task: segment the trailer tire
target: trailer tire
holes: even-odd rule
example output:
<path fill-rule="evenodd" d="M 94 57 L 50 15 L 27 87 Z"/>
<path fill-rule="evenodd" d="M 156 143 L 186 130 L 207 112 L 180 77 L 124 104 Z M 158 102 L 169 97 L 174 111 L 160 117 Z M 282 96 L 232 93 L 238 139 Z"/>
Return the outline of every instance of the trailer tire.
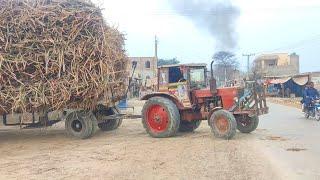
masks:
<path fill-rule="evenodd" d="M 99 122 L 98 125 L 101 131 L 111 131 L 117 129 L 122 123 L 122 119 L 115 119 L 105 120 L 104 121 L 103 116 L 107 116 L 111 115 L 120 114 L 120 110 L 115 107 L 109 108 L 106 107 L 100 104 L 98 110 L 94 113 Z"/>
<path fill-rule="evenodd" d="M 199 127 L 202 121 L 200 120 L 196 120 L 192 121 L 180 121 L 179 131 L 182 132 L 192 132 Z"/>
<path fill-rule="evenodd" d="M 152 97 L 147 101 L 143 107 L 142 112 L 142 123 L 148 134 L 153 137 L 158 138 L 163 138 L 175 136 L 179 128 L 180 122 L 180 116 L 179 111 L 177 107 L 171 100 L 161 97 Z"/>
<path fill-rule="evenodd" d="M 114 119 L 110 120 L 106 120 L 105 122 L 99 123 L 98 122 L 98 127 L 99 127 L 101 131 L 111 131 L 117 129 L 122 123 L 122 119 Z"/>
<path fill-rule="evenodd" d="M 237 129 L 242 133 L 250 133 L 255 130 L 258 126 L 259 122 L 259 118 L 258 116 L 254 116 L 252 117 L 248 117 L 243 120 L 244 119 L 238 119 L 237 122 Z"/>
<path fill-rule="evenodd" d="M 236 121 L 235 117 L 229 111 L 223 110 L 218 110 L 213 113 L 212 114 L 209 120 L 209 124 L 213 133 L 215 137 L 229 140 L 229 139 L 233 138 L 236 133 L 237 122 Z"/>
<path fill-rule="evenodd" d="M 74 111 L 76 112 L 71 112 L 66 118 L 65 124 L 65 128 L 68 134 L 75 137 L 82 139 L 86 139 L 90 137 L 95 133 L 96 129 L 97 121 L 93 114 L 91 112 L 81 111 Z"/>

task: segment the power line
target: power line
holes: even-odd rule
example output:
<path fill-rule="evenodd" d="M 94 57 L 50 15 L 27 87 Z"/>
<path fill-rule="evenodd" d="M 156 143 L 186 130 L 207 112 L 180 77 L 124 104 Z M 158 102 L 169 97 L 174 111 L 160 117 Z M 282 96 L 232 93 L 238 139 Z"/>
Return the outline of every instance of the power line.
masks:
<path fill-rule="evenodd" d="M 289 44 L 285 46 L 279 47 L 272 50 L 264 51 L 256 52 L 256 54 L 260 54 L 268 52 L 273 52 L 282 50 L 286 50 L 296 48 L 300 46 L 304 45 L 311 42 L 315 42 L 320 40 L 320 34 L 318 35 L 312 36 L 312 37 L 307 39 L 301 40 L 297 42 Z"/>

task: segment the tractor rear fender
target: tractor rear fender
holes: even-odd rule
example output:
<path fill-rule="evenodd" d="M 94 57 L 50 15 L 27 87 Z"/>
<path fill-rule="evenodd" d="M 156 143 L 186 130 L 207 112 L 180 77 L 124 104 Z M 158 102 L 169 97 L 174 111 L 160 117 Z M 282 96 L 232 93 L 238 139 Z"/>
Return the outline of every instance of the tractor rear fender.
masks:
<path fill-rule="evenodd" d="M 158 92 L 156 93 L 148 94 L 142 97 L 141 100 L 147 100 L 153 97 L 161 97 L 166 98 L 170 100 L 176 105 L 179 110 L 181 110 L 185 109 L 184 105 L 174 96 L 170 94 L 166 93 L 162 93 Z"/>
<path fill-rule="evenodd" d="M 208 123 L 210 126 L 209 122 L 210 124 L 209 118 L 210 120 L 211 115 L 215 112 L 219 110 L 222 110 L 224 108 L 220 107 L 216 107 L 214 108 L 209 112 L 208 117 Z"/>

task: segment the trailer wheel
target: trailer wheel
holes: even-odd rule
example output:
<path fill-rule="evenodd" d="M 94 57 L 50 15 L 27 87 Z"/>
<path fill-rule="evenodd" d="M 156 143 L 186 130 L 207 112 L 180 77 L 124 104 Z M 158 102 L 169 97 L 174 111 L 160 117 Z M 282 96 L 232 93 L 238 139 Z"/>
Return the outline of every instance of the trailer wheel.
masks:
<path fill-rule="evenodd" d="M 144 127 L 149 135 L 156 138 L 161 138 L 170 137 L 176 135 L 177 132 L 179 128 L 180 122 L 180 116 L 179 111 L 175 104 L 171 101 L 168 99 L 160 97 L 153 97 L 148 100 L 145 104 L 142 110 L 142 122 Z"/>
<path fill-rule="evenodd" d="M 250 133 L 255 130 L 258 126 L 259 122 L 259 118 L 258 116 L 254 116 L 252 117 L 238 118 L 237 121 L 237 128 L 240 132 L 245 133 Z"/>
<path fill-rule="evenodd" d="M 179 131 L 182 132 L 192 132 L 200 126 L 201 122 L 201 120 L 196 120 L 192 121 L 180 121 Z"/>
<path fill-rule="evenodd" d="M 105 120 L 104 121 L 103 116 L 107 116 L 111 115 L 120 114 L 120 110 L 115 107 L 111 108 L 107 108 L 107 107 L 101 105 L 95 113 L 95 115 L 98 120 L 99 121 L 98 126 L 102 131 L 111 131 L 117 129 L 122 123 L 122 119 L 115 119 Z"/>
<path fill-rule="evenodd" d="M 218 110 L 213 113 L 212 114 L 209 120 L 209 124 L 213 133 L 215 137 L 226 139 L 230 139 L 235 135 L 236 131 L 237 124 L 234 116 L 229 111 L 223 110 Z"/>
<path fill-rule="evenodd" d="M 114 119 L 110 120 L 106 120 L 105 122 L 99 123 L 98 122 L 98 127 L 99 127 L 101 131 L 111 131 L 117 129 L 122 123 L 122 119 Z"/>
<path fill-rule="evenodd" d="M 97 121 L 96 119 L 91 112 L 81 111 L 77 111 L 70 113 L 66 118 L 65 125 L 66 131 L 67 129 L 68 134 L 81 139 L 85 139 L 91 137 L 95 132 L 95 126 L 97 125 Z"/>

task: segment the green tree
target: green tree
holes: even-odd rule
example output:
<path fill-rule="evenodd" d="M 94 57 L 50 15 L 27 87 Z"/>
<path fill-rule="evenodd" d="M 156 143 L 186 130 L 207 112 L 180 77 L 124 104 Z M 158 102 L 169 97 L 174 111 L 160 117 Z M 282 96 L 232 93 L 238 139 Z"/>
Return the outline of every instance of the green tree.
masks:
<path fill-rule="evenodd" d="M 214 74 L 220 83 L 226 83 L 226 82 L 235 78 L 235 72 L 238 71 L 239 67 L 239 63 L 236 57 L 232 52 L 224 51 L 220 51 L 216 53 L 215 53 L 212 58 L 215 62 Z"/>

